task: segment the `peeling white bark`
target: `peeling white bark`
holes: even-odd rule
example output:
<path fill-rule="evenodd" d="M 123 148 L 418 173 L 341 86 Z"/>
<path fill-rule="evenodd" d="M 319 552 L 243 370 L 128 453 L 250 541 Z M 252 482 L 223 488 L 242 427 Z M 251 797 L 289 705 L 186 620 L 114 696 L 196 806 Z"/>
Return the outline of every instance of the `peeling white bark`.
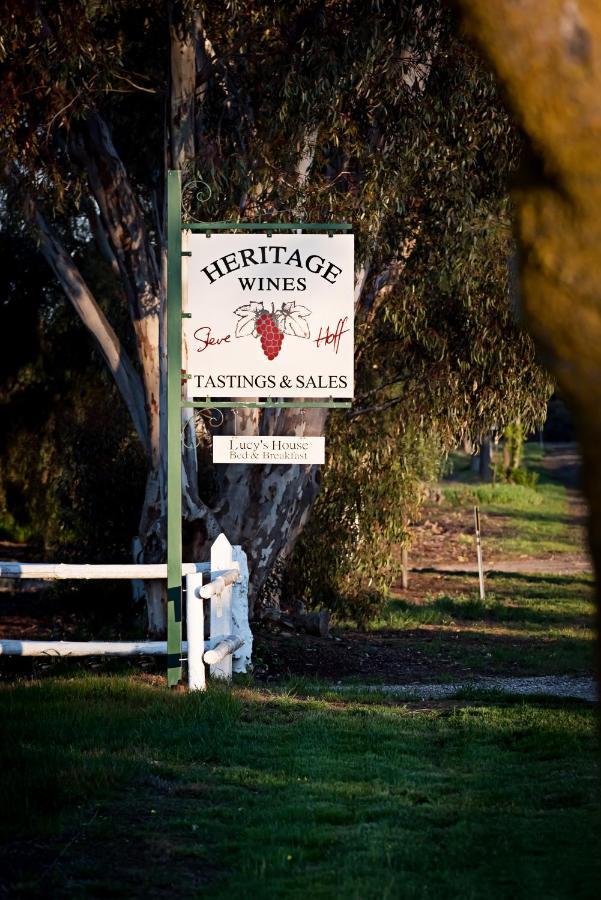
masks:
<path fill-rule="evenodd" d="M 153 468 L 158 466 L 160 457 L 159 405 L 160 395 L 160 372 L 157 356 L 159 341 L 159 316 L 162 288 L 159 269 L 144 221 L 144 217 L 130 184 L 123 164 L 115 148 L 107 125 L 99 114 L 91 114 L 81 126 L 73 141 L 73 153 L 85 170 L 91 190 L 100 212 L 100 218 L 118 265 L 135 332 L 146 402 L 151 464 Z"/>
<path fill-rule="evenodd" d="M 160 414 L 166 410 L 165 257 L 164 243 L 158 249 L 160 269 L 144 221 L 144 217 L 130 184 L 124 167 L 113 144 L 108 127 L 99 115 L 93 114 L 81 125 L 73 143 L 73 152 L 87 173 L 90 187 L 100 212 L 100 219 L 118 264 L 135 332 L 144 387 L 150 465 L 138 535 L 145 562 L 159 562 L 165 558 L 166 466 L 166 417 Z M 188 550 L 197 559 L 204 541 L 214 539 L 222 529 L 198 496 L 196 454 L 191 450 L 182 457 L 183 469 L 182 485 L 184 518 L 193 525 L 186 535 Z M 162 634 L 166 621 L 166 598 L 163 586 L 150 582 L 145 584 L 150 634 Z M 189 138 L 181 136 L 173 138 L 183 154 L 190 149 Z"/>
<path fill-rule="evenodd" d="M 249 606 L 248 602 L 249 574 L 247 556 L 238 544 L 232 547 L 232 555 L 234 562 L 238 564 L 239 573 L 238 578 L 233 587 L 232 598 L 232 632 L 243 642 L 233 655 L 232 668 L 234 673 L 245 673 L 250 669 L 252 654 L 253 638 L 249 623 Z"/>

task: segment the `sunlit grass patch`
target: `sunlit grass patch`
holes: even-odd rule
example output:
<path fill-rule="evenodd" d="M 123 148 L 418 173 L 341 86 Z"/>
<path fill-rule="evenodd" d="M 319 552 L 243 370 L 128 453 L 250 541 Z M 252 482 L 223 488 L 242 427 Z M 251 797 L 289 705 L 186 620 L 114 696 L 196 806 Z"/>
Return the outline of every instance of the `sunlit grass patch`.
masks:
<path fill-rule="evenodd" d="M 445 654 L 454 660 L 478 667 L 483 661 L 499 670 L 516 665 L 533 674 L 543 674 L 592 671 L 595 634 L 593 579 L 588 575 L 569 576 L 489 573 L 486 578 L 486 598 L 480 600 L 476 578 L 473 591 L 447 591 L 409 600 L 399 594 L 390 600 L 373 626 L 374 630 L 386 629 L 413 630 L 427 629 L 432 631 L 430 642 L 419 644 L 420 653 L 431 656 Z M 453 633 L 463 635 L 456 647 L 447 637 Z M 482 647 L 470 650 L 469 642 L 477 639 L 482 642 Z"/>
<path fill-rule="evenodd" d="M 585 574 L 576 576 L 523 574 L 506 574 L 495 572 L 486 575 L 486 598 L 480 600 L 476 580 L 472 592 L 429 594 L 418 600 L 405 600 L 399 595 L 390 600 L 375 627 L 411 627 L 424 623 L 450 624 L 456 620 L 464 622 L 482 621 L 509 622 L 541 627 L 578 622 L 592 624 L 594 612 L 593 578 Z"/>
<path fill-rule="evenodd" d="M 443 492 L 446 502 L 453 506 L 463 506 L 477 503 L 487 507 L 499 507 L 505 510 L 508 508 L 525 511 L 544 506 L 547 511 L 561 513 L 565 496 L 565 488 L 560 485 L 543 485 L 539 487 L 531 487 L 523 485 L 500 483 L 496 484 L 480 483 L 467 484 L 450 482 L 444 483 Z"/>

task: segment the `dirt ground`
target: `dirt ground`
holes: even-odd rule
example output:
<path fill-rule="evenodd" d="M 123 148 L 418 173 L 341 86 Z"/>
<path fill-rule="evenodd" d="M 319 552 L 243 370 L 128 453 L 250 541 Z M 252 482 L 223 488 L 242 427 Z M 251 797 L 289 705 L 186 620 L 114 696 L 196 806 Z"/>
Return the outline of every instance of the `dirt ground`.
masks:
<path fill-rule="evenodd" d="M 517 664 L 499 666 L 494 653 L 501 646 L 510 646 L 519 652 L 520 641 L 500 635 L 495 637 L 458 630 L 454 633 L 433 627 L 423 626 L 417 629 L 380 631 L 372 633 L 345 631 L 328 639 L 312 638 L 308 636 L 266 633 L 262 630 L 257 630 L 254 654 L 256 679 L 267 682 L 291 676 L 314 677 L 334 681 L 351 678 L 361 683 L 378 681 L 388 684 L 416 682 L 442 677 L 455 679 L 480 675 L 508 674 L 515 675 L 531 674 L 531 668 Z"/>
<path fill-rule="evenodd" d="M 568 513 L 557 521 L 578 531 L 583 551 L 559 554 L 541 547 L 535 559 L 519 553 L 510 555 L 499 547 L 498 539 L 516 534 L 516 527 L 510 516 L 495 513 L 486 515 L 483 531 L 485 569 L 490 571 L 531 572 L 553 574 L 568 574 L 591 571 L 590 559 L 585 551 L 587 510 L 579 488 L 580 476 L 580 458 L 575 445 L 556 444 L 548 446 L 545 451 L 544 466 L 552 480 L 562 484 L 568 489 Z M 466 545 L 464 537 L 473 533 L 473 510 L 469 508 L 442 508 L 434 501 L 428 501 L 423 508 L 421 518 L 412 528 L 412 544 L 409 562 L 412 569 L 440 570 L 446 572 L 477 572 L 473 542 Z"/>

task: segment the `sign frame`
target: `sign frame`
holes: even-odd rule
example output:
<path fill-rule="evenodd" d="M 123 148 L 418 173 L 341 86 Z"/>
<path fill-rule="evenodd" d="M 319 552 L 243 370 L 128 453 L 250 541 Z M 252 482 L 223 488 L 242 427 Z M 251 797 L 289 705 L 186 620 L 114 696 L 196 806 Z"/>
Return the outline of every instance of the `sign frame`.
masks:
<path fill-rule="evenodd" d="M 213 400 L 209 397 L 194 399 L 184 399 L 182 385 L 189 376 L 182 369 L 182 318 L 191 315 L 182 311 L 182 257 L 191 255 L 189 251 L 182 251 L 182 231 L 187 230 L 209 234 L 216 231 L 280 232 L 285 231 L 296 233 L 309 232 L 343 233 L 352 231 L 351 223 L 334 223 L 272 222 L 268 223 L 220 221 L 212 222 L 182 221 L 182 187 L 181 170 L 167 170 L 167 301 L 166 306 L 167 368 L 166 414 L 167 420 L 167 486 L 166 509 L 167 553 L 167 679 L 169 688 L 177 686 L 182 681 L 182 531 L 181 460 L 182 428 L 181 417 L 182 409 L 282 408 L 350 408 L 353 401 L 319 400 L 280 400 L 269 398 L 263 401 Z"/>
<path fill-rule="evenodd" d="M 189 400 L 209 394 L 215 399 L 262 400 L 271 397 L 279 400 L 352 400 L 354 393 L 354 238 L 353 234 L 291 233 L 269 239 L 263 233 L 219 233 L 209 238 L 201 233 L 187 232 L 187 249 L 190 253 L 187 276 L 188 314 L 184 321 L 185 343 L 188 347 L 186 393 Z"/>

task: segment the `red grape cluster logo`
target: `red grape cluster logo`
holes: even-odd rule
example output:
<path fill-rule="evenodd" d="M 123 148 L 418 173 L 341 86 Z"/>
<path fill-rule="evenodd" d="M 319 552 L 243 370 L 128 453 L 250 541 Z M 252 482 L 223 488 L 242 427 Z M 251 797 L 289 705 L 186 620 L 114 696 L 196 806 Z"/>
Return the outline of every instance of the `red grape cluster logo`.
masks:
<path fill-rule="evenodd" d="M 262 350 L 269 360 L 273 359 L 279 354 L 284 338 L 284 334 L 279 328 L 275 316 L 266 312 L 262 312 L 258 318 L 256 324 L 256 331 L 260 335 Z"/>
<path fill-rule="evenodd" d="M 310 339 L 310 329 L 305 319 L 312 313 L 307 307 L 299 305 L 294 301 L 284 302 L 277 311 L 272 303 L 271 311 L 267 310 L 261 301 L 253 301 L 237 308 L 234 312 L 239 318 L 235 334 L 237 338 L 249 335 L 260 338 L 262 350 L 265 355 L 270 361 L 276 358 L 280 352 L 285 335 Z"/>

